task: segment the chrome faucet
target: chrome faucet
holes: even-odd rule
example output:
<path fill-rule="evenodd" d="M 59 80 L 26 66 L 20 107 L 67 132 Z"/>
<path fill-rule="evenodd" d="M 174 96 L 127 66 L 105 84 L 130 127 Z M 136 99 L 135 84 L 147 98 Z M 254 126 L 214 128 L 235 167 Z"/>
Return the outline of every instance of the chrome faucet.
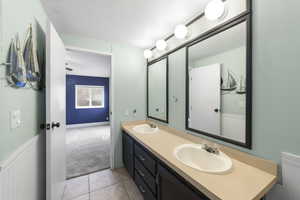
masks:
<path fill-rule="evenodd" d="M 218 148 L 216 147 L 212 147 L 207 144 L 204 144 L 203 149 L 210 153 L 218 155 L 220 153 Z"/>
<path fill-rule="evenodd" d="M 151 128 L 157 128 L 157 125 L 151 123 L 149 124 Z"/>

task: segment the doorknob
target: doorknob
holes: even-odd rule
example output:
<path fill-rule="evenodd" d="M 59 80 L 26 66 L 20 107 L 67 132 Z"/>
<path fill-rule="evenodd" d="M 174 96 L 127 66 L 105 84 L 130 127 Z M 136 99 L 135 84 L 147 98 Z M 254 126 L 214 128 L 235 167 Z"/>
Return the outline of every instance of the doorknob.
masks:
<path fill-rule="evenodd" d="M 220 110 L 216 108 L 215 110 L 214 108 L 214 112 L 218 113 Z"/>
<path fill-rule="evenodd" d="M 57 128 L 61 127 L 60 126 L 60 123 L 58 122 L 54 123 L 56 122 L 52 122 L 52 126 L 51 124 L 52 129 L 56 127 Z"/>

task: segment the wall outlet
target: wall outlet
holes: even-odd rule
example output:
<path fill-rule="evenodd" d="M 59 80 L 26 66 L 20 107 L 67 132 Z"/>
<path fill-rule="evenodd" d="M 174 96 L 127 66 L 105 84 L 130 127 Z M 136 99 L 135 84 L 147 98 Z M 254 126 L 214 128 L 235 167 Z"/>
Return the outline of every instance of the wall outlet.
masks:
<path fill-rule="evenodd" d="M 21 111 L 19 110 L 13 110 L 15 111 L 11 111 L 10 114 L 10 125 L 11 129 L 16 129 L 20 127 L 21 125 Z"/>

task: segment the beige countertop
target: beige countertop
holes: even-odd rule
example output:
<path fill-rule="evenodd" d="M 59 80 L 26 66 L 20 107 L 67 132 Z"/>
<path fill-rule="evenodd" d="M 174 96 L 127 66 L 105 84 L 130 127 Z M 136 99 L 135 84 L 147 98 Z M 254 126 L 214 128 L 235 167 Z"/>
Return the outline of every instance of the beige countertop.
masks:
<path fill-rule="evenodd" d="M 233 167 L 231 171 L 224 174 L 212 174 L 199 171 L 189 167 L 181 163 L 173 156 L 173 152 L 176 147 L 183 144 L 196 143 L 210 143 L 210 142 L 195 136 L 178 131 L 165 126 L 159 126 L 160 130 L 154 134 L 139 134 L 132 129 L 135 125 L 147 122 L 148 121 L 136 121 L 134 122 L 127 122 L 122 124 L 122 129 L 125 131 L 142 144 L 151 152 L 198 189 L 203 193 L 213 200 L 259 200 L 269 191 L 276 182 L 277 178 L 277 165 L 270 161 L 259 158 L 223 145 L 219 145 L 220 150 L 227 154 L 232 159 Z"/>

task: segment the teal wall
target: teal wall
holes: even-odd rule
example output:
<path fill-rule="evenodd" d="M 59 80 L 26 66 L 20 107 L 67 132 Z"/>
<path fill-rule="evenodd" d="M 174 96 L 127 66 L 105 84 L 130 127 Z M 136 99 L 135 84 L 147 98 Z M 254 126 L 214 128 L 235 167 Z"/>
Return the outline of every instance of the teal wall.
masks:
<path fill-rule="evenodd" d="M 112 123 L 112 129 L 115 146 L 115 159 L 114 161 L 115 167 L 119 167 L 123 165 L 122 160 L 122 143 L 120 126 L 122 121 L 137 120 L 144 120 L 146 111 L 146 62 L 143 56 L 143 50 L 138 48 L 122 44 L 109 43 L 109 42 L 86 38 L 69 35 L 62 35 L 62 38 L 66 46 L 70 46 L 110 54 L 112 55 L 112 68 L 111 83 L 112 101 L 111 105 L 113 106 Z M 132 111 L 136 108 L 137 112 L 135 116 Z M 128 115 L 125 114 L 128 110 Z"/>
<path fill-rule="evenodd" d="M 299 146 L 300 140 L 299 128 L 300 102 L 300 88 L 299 79 L 300 69 L 299 65 L 300 33 L 299 9 L 300 5 L 300 1 L 288 0 L 283 1 L 279 0 L 254 0 L 253 5 L 254 14 L 253 21 L 253 150 L 253 154 L 279 162 L 280 158 L 280 152 L 284 151 L 300 155 L 300 150 Z"/>
<path fill-rule="evenodd" d="M 0 66 L 0 147 L 0 162 L 6 158 L 21 145 L 39 133 L 39 125 L 42 121 L 44 117 L 43 107 L 44 103 L 44 96 L 43 92 L 37 92 L 30 89 L 15 89 L 8 87 L 5 79 L 6 67 Z M 45 35 L 45 30 L 47 18 L 39 0 L 28 0 L 24 1 L 16 0 L 1 0 L 0 13 L 0 43 L 1 47 L 0 58 L 0 63 L 5 62 L 11 38 L 17 33 L 19 33 L 22 44 L 25 38 L 26 30 L 30 23 L 32 23 L 34 27 L 34 32 L 37 37 L 38 46 L 40 50 L 39 54 L 44 55 Z M 22 120 L 22 124 L 20 128 L 13 130 L 10 129 L 10 124 L 9 113 L 13 110 L 21 110 Z"/>
<path fill-rule="evenodd" d="M 300 136 L 299 132 L 300 128 L 300 75 L 300 63 L 299 59 L 300 51 L 300 12 L 299 14 L 300 1 L 288 0 L 284 1 L 278 0 L 253 0 L 253 126 L 252 136 L 253 138 L 253 149 L 249 150 L 226 143 L 228 145 L 257 156 L 280 163 L 280 152 L 288 152 L 300 155 Z M 170 78 L 170 121 L 169 125 L 184 131 L 185 101 L 185 49 L 181 49 L 169 56 Z M 172 99 L 173 94 L 178 97 L 179 102 L 175 106 Z M 205 138 L 216 141 L 210 138 L 203 136 Z"/>

